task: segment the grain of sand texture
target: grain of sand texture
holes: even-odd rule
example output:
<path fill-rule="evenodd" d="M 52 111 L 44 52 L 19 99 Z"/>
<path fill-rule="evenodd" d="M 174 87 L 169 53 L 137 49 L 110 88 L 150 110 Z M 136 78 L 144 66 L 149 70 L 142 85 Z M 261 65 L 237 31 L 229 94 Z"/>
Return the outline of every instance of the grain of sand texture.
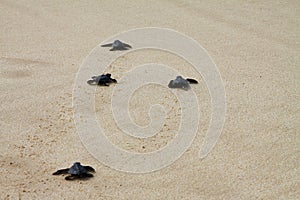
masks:
<path fill-rule="evenodd" d="M 22 0 L 18 1 L 0 0 L 0 131 L 1 135 L 0 156 L 0 199 L 300 199 L 300 139 L 299 134 L 300 100 L 299 96 L 300 78 L 300 1 L 240 1 L 236 0 L 222 1 L 181 1 L 177 0 L 147 1 L 42 1 Z M 161 27 L 173 29 L 194 38 L 206 49 L 219 68 L 226 89 L 227 107 L 225 125 L 221 136 L 212 152 L 203 160 L 198 160 L 198 152 L 204 139 L 209 122 L 211 109 L 209 94 L 201 76 L 195 76 L 199 81 L 198 86 L 193 88 L 201 101 L 201 114 L 200 127 L 192 145 L 182 157 L 170 166 L 156 172 L 144 174 L 133 174 L 120 172 L 102 164 L 89 153 L 81 142 L 73 120 L 72 95 L 73 86 L 77 71 L 84 59 L 95 46 L 112 35 L 131 29 L 142 27 Z M 171 141 L 178 129 L 179 112 L 177 103 L 167 108 L 170 115 L 167 127 L 149 141 L 142 141 L 123 136 L 116 126 L 109 108 L 110 96 L 114 86 L 107 88 L 97 88 L 96 110 L 100 123 L 109 133 L 108 137 L 121 148 L 136 152 L 145 152 L 159 149 Z M 190 76 L 195 74 L 190 66 L 181 59 L 159 51 L 150 50 L 131 53 L 119 59 L 110 66 L 110 71 L 118 80 L 130 68 L 153 60 L 177 68 L 184 76 Z M 158 90 L 151 85 L 136 92 L 131 103 L 133 118 L 141 125 L 149 123 L 147 112 L 150 104 L 165 102 L 161 99 L 143 99 L 142 95 L 147 92 L 167 94 L 167 89 Z M 75 160 L 93 166 L 97 172 L 94 178 L 86 181 L 65 181 L 63 177 L 52 176 L 53 172 L 60 168 L 69 167 Z M 170 95 L 169 101 L 177 101 Z"/>

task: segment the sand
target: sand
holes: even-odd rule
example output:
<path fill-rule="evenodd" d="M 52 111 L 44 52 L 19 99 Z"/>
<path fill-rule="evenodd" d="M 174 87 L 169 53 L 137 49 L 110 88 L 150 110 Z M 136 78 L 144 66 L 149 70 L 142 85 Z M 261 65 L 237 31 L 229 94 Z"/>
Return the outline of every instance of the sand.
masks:
<path fill-rule="evenodd" d="M 14 1 L 2 0 L 0 4 L 0 124 L 1 128 L 0 163 L 0 199 L 257 199 L 300 199 L 300 163 L 299 113 L 300 47 L 300 5 L 298 1 L 189 1 L 165 0 L 159 1 L 90 1 L 86 2 L 70 1 Z M 95 46 L 112 35 L 134 28 L 148 27 L 150 26 L 170 28 L 192 37 L 206 49 L 220 70 L 226 89 L 227 106 L 226 119 L 222 135 L 212 152 L 203 160 L 198 160 L 198 152 L 204 138 L 209 122 L 210 98 L 201 76 L 197 76 L 200 82 L 196 90 L 198 96 L 201 100 L 201 125 L 193 144 L 183 156 L 170 166 L 156 172 L 144 174 L 134 174 L 117 171 L 102 164 L 89 153 L 81 142 L 73 120 L 72 95 L 73 86 L 77 71 L 84 59 Z M 97 89 L 96 109 L 99 121 L 104 117 L 101 113 L 107 113 L 104 126 L 111 134 L 107 137 L 122 148 L 137 152 L 153 151 L 165 145 L 176 134 L 178 112 L 177 107 L 169 108 L 171 117 L 167 123 L 169 128 L 164 130 L 151 141 L 132 140 L 118 131 L 107 106 L 111 102 L 104 96 L 110 94 L 113 86 L 105 90 L 101 88 Z M 111 66 L 111 72 L 119 79 L 133 64 L 141 64 L 153 59 L 178 68 L 186 75 L 194 75 L 186 63 L 167 54 L 149 50 L 149 52 L 136 52 L 118 60 Z M 70 166 L 75 160 L 93 166 L 97 172 L 91 180 L 67 182 L 63 177 L 57 177 L 50 175 L 58 169 Z M 138 92 L 132 103 L 132 115 L 138 124 L 147 124 L 149 120 L 145 111 L 148 104 L 154 103 L 155 99 L 141 100 Z M 147 91 L 158 91 L 150 85 Z M 130 145 L 123 144 L 126 140 L 130 141 Z M 137 103 L 142 101 L 146 104 Z"/>

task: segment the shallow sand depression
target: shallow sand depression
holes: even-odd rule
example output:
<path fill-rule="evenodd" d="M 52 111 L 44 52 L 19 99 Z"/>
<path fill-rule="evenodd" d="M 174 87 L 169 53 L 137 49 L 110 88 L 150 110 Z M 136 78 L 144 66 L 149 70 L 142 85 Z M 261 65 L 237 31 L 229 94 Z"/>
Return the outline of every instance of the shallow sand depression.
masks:
<path fill-rule="evenodd" d="M 300 17 L 299 12 L 300 4 L 296 1 L 267 1 L 263 2 L 249 1 L 212 1 L 208 2 L 190 1 L 101 1 L 78 2 L 74 1 L 15 1 L 0 1 L 0 124 L 1 128 L 0 151 L 0 199 L 183 199 L 300 199 L 299 170 L 300 150 L 299 125 L 300 47 L 299 32 Z M 118 59 L 109 66 L 107 71 L 118 80 L 131 69 L 138 65 L 151 62 L 158 62 L 169 66 L 179 71 L 183 76 L 196 78 L 200 84 L 191 86 L 197 96 L 201 108 L 198 132 L 190 148 L 175 163 L 154 173 L 136 174 L 117 171 L 101 163 L 90 154 L 81 141 L 74 122 L 74 111 L 72 106 L 73 88 L 76 75 L 83 61 L 92 49 L 111 36 L 131 29 L 144 27 L 156 27 L 169 28 L 187 35 L 202 45 L 216 64 L 222 77 L 226 93 L 226 117 L 222 134 L 214 148 L 205 159 L 200 160 L 198 155 L 210 123 L 211 107 L 211 99 L 203 78 L 184 60 L 169 53 L 155 50 L 144 50 L 132 52 Z M 179 127 L 180 113 L 180 106 L 168 89 L 155 85 L 149 85 L 141 88 L 134 93 L 129 105 L 131 116 L 135 123 L 141 126 L 151 123 L 148 113 L 149 106 L 159 103 L 166 109 L 167 115 L 165 125 L 156 136 L 147 139 L 138 139 L 127 136 L 117 127 L 110 109 L 112 92 L 115 84 L 107 88 L 97 87 L 95 94 L 95 107 L 98 123 L 106 130 L 108 139 L 117 146 L 131 152 L 146 153 L 160 149 L 173 140 Z M 76 161 L 92 166 L 96 169 L 95 177 L 88 180 L 65 181 L 63 177 L 51 175 L 58 169 L 69 167 Z"/>

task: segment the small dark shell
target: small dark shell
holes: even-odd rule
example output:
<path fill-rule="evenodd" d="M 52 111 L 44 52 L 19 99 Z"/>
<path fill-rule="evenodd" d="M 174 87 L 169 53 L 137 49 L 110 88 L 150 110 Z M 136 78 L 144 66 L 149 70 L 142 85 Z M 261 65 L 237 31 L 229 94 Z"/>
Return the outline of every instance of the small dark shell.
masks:
<path fill-rule="evenodd" d="M 176 79 L 170 81 L 168 85 L 169 88 L 180 88 L 186 90 L 190 89 L 190 86 L 188 81 L 180 76 L 177 76 Z"/>
<path fill-rule="evenodd" d="M 112 78 L 111 79 L 111 74 L 107 73 L 108 74 L 103 74 L 98 76 L 94 76 L 93 75 L 92 80 L 88 80 L 87 83 L 91 85 L 103 85 L 107 86 L 111 83 L 117 83 L 117 80 Z"/>
<path fill-rule="evenodd" d="M 88 172 L 85 167 L 80 164 L 79 162 L 75 162 L 71 168 L 69 169 L 68 173 L 72 175 L 76 175 L 85 174 Z"/>
<path fill-rule="evenodd" d="M 122 50 L 120 51 L 124 50 L 128 50 L 133 47 L 130 46 L 130 45 L 120 41 L 121 40 L 116 40 L 112 43 L 105 44 L 100 46 L 103 47 L 113 47 L 109 50 L 111 51 Z"/>

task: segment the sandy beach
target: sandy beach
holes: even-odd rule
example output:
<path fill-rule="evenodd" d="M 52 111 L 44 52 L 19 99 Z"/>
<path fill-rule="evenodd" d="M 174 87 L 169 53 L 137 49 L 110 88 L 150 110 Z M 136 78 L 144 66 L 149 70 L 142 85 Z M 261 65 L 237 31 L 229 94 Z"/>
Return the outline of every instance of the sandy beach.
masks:
<path fill-rule="evenodd" d="M 0 135 L 0 199 L 188 199 L 300 199 L 300 122 L 300 99 L 299 94 L 300 82 L 300 3 L 296 1 L 198 1 L 188 0 L 136 1 L 132 0 L 124 1 L 44 1 L 22 0 L 18 1 L 0 0 Z M 198 154 L 210 122 L 211 103 L 209 93 L 203 79 L 183 60 L 166 52 L 151 50 L 136 51 L 118 59 L 108 68 L 117 80 L 135 66 L 151 62 L 159 62 L 173 67 L 186 76 L 194 76 L 200 83 L 192 87 L 201 103 L 200 124 L 196 137 L 189 149 L 173 164 L 155 172 L 143 174 L 135 174 L 117 171 L 95 159 L 84 146 L 79 137 L 74 121 L 72 102 L 74 82 L 78 71 L 86 56 L 100 43 L 113 35 L 133 28 L 158 27 L 172 29 L 189 36 L 203 46 L 217 66 L 223 79 L 226 93 L 226 117 L 222 134 L 214 148 L 205 159 L 200 160 Z M 110 109 L 110 96 L 115 86 L 97 88 L 95 107 L 100 124 L 108 133 L 107 137 L 116 145 L 128 151 L 144 153 L 154 151 L 163 147 L 175 136 L 179 126 L 180 113 L 178 109 L 179 105 L 175 103 L 173 107 L 168 107 L 163 98 L 176 102 L 176 98 L 169 94 L 167 89 L 157 88 L 151 85 L 135 93 L 130 105 L 132 116 L 137 124 L 144 125 L 149 124 L 148 107 L 156 103 L 165 105 L 170 116 L 166 122 L 166 127 L 150 140 L 140 140 L 125 136 L 117 127 Z M 92 166 L 96 169 L 95 177 L 87 180 L 66 181 L 63 176 L 52 176 L 57 169 L 69 167 L 76 161 Z M 153 98 L 143 99 L 144 94 L 153 94 Z"/>

